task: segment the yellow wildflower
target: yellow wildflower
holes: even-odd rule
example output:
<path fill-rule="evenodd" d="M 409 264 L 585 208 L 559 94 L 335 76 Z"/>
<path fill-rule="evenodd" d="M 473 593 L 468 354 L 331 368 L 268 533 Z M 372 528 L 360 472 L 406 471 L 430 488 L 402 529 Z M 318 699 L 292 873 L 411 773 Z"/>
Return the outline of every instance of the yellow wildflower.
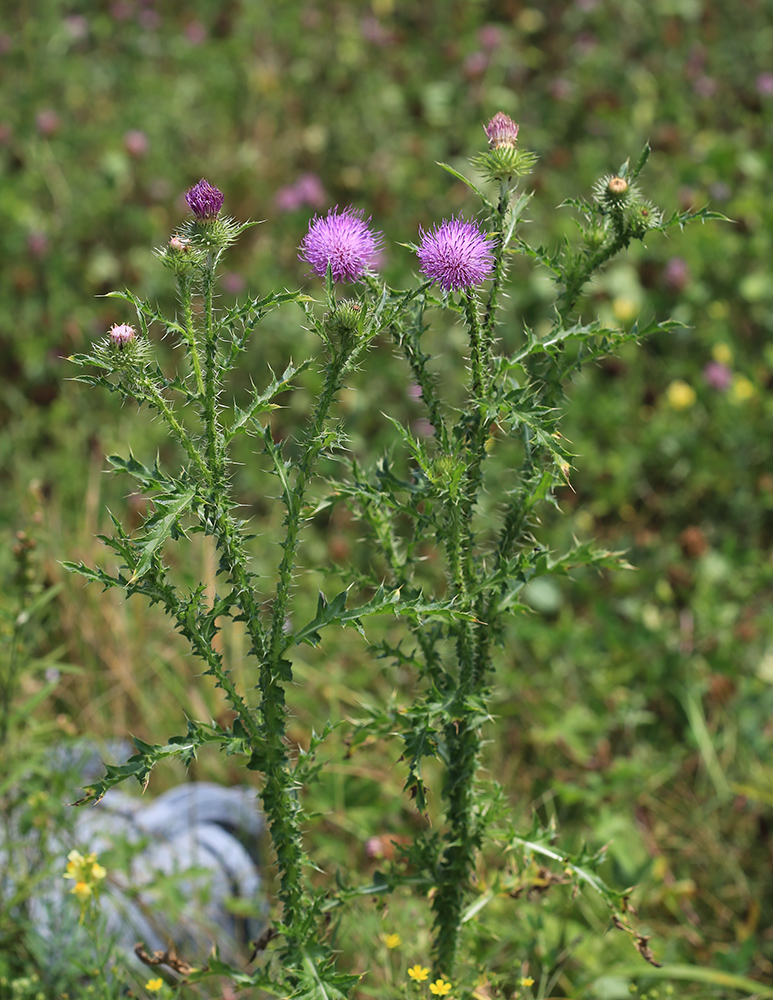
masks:
<path fill-rule="evenodd" d="M 68 855 L 68 861 L 63 878 L 72 880 L 76 883 L 70 892 L 77 898 L 81 908 L 80 923 L 83 923 L 87 910 L 98 891 L 100 882 L 106 877 L 106 871 L 104 867 L 98 864 L 96 853 L 90 853 L 84 857 L 76 850 L 72 850 Z"/>
<path fill-rule="evenodd" d="M 451 991 L 452 987 L 451 983 L 440 978 L 429 985 L 430 992 L 437 996 L 445 996 Z"/>
<path fill-rule="evenodd" d="M 753 383 L 746 377 L 740 374 L 735 376 L 730 391 L 730 397 L 735 402 L 745 402 L 752 398 L 756 395 L 756 389 Z"/>
<path fill-rule="evenodd" d="M 522 977 L 519 982 L 522 987 L 531 987 L 535 981 L 532 977 Z"/>
<path fill-rule="evenodd" d="M 392 933 L 384 936 L 384 943 L 388 949 L 394 949 L 399 947 L 402 942 L 400 935 L 396 933 Z"/>
<path fill-rule="evenodd" d="M 696 398 L 696 393 L 692 386 L 680 379 L 671 382 L 666 391 L 666 399 L 669 406 L 675 410 L 680 410 L 687 409 L 694 405 Z"/>
<path fill-rule="evenodd" d="M 612 307 L 615 317 L 622 322 L 626 322 L 633 319 L 636 315 L 638 311 L 638 307 L 637 303 L 628 297 L 621 296 L 614 299 L 612 303 Z"/>
<path fill-rule="evenodd" d="M 68 855 L 68 863 L 63 878 L 72 879 L 78 882 L 85 882 L 92 885 L 106 878 L 106 871 L 104 867 L 98 864 L 96 853 L 91 853 L 84 857 L 76 850 L 72 850 Z"/>
<path fill-rule="evenodd" d="M 71 894 L 74 894 L 82 905 L 87 902 L 93 891 L 90 885 L 83 881 L 78 881 L 71 890 Z"/>
<path fill-rule="evenodd" d="M 429 973 L 429 969 L 417 963 L 417 964 L 407 970 L 409 977 L 418 983 L 427 980 Z"/>
<path fill-rule="evenodd" d="M 715 361 L 728 367 L 733 362 L 733 353 L 730 347 L 725 342 L 717 342 L 712 348 L 712 356 Z"/>
<path fill-rule="evenodd" d="M 159 977 L 149 980 L 145 985 L 146 991 L 151 992 L 157 992 L 164 986 L 163 979 Z"/>

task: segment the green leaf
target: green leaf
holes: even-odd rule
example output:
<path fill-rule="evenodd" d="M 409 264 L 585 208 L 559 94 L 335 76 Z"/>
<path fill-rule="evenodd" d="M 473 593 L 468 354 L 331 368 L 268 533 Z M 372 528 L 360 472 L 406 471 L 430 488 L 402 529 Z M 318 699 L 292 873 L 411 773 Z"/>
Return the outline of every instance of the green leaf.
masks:
<path fill-rule="evenodd" d="M 262 393 L 254 392 L 252 401 L 244 411 L 235 405 L 234 410 L 235 418 L 231 426 L 224 435 L 226 445 L 238 434 L 246 430 L 248 424 L 260 414 L 276 409 L 280 405 L 272 402 L 274 397 L 292 388 L 291 382 L 300 373 L 304 372 L 312 363 L 312 359 L 308 359 L 297 367 L 290 362 L 281 376 L 277 378 L 271 370 L 272 380 Z M 259 430 L 263 434 L 263 427 L 259 425 Z"/>
<path fill-rule="evenodd" d="M 437 617 L 455 621 L 459 619 L 476 622 L 475 615 L 457 609 L 450 601 L 422 603 L 420 593 L 408 600 L 401 600 L 401 587 L 389 591 L 381 585 L 369 602 L 353 608 L 346 608 L 350 588 L 341 592 L 330 602 L 320 590 L 315 618 L 287 637 L 283 650 L 291 645 L 305 643 L 315 646 L 321 641 L 319 630 L 329 625 L 338 624 L 344 627 L 353 626 L 364 636 L 361 620 L 366 617 L 391 612 L 396 616 L 407 615 L 418 620 L 427 617 Z"/>
<path fill-rule="evenodd" d="M 142 483 L 145 488 L 152 489 L 159 489 L 169 484 L 170 480 L 161 472 L 156 461 L 153 471 L 137 460 L 130 451 L 128 459 L 115 455 L 107 456 L 107 461 L 114 469 L 129 474 Z"/>
<path fill-rule="evenodd" d="M 667 964 L 657 968 L 649 967 L 645 969 L 638 965 L 610 968 L 605 976 L 610 975 L 633 978 L 642 977 L 669 980 L 678 980 L 705 983 L 716 986 L 725 987 L 749 994 L 749 999 L 766 1000 L 773 997 L 773 987 L 747 977 L 717 969 L 683 964 Z"/>
<path fill-rule="evenodd" d="M 339 973 L 335 971 L 326 955 L 322 958 L 310 949 L 301 949 L 302 965 L 300 969 L 300 983 L 288 1000 L 348 1000 L 349 992 L 362 978 L 358 975 Z"/>
<path fill-rule="evenodd" d="M 480 189 L 475 184 L 462 174 L 449 165 L 443 162 L 436 161 L 439 166 L 468 187 L 477 194 L 482 201 L 488 208 L 492 208 L 490 201 Z"/>
<path fill-rule="evenodd" d="M 145 535 L 134 544 L 141 554 L 129 583 L 135 583 L 150 570 L 154 557 L 167 539 L 171 537 L 178 537 L 183 532 L 179 525 L 179 518 L 190 509 L 191 503 L 196 493 L 196 489 L 192 487 L 170 496 L 153 498 L 158 510 L 144 523 Z"/>

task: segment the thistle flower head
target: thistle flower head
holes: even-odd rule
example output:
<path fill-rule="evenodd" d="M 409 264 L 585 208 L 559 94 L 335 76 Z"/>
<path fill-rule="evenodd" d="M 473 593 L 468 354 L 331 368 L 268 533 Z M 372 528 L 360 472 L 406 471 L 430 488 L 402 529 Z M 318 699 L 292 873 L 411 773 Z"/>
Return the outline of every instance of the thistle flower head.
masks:
<path fill-rule="evenodd" d="M 132 343 L 133 343 L 136 337 L 136 332 L 132 326 L 128 324 L 114 324 L 109 330 L 108 335 L 111 346 L 119 350 L 122 350 Z"/>
<path fill-rule="evenodd" d="M 484 128 L 489 141 L 490 149 L 509 148 L 515 148 L 519 129 L 519 125 L 505 113 L 498 111 Z"/>
<path fill-rule="evenodd" d="M 417 251 L 421 264 L 420 271 L 447 291 L 473 287 L 481 283 L 490 276 L 494 268 L 494 256 L 491 246 L 491 237 L 481 231 L 476 224 L 460 218 L 444 220 L 430 231 L 420 229 L 421 241 Z"/>
<path fill-rule="evenodd" d="M 199 182 L 187 191 L 185 195 L 186 201 L 194 215 L 200 222 L 211 222 L 216 218 L 223 206 L 224 196 L 221 191 L 209 183 L 206 179 L 202 178 Z"/>
<path fill-rule="evenodd" d="M 300 246 L 299 259 L 311 265 L 315 273 L 321 277 L 325 277 L 330 266 L 334 282 L 353 282 L 359 280 L 367 269 L 374 265 L 382 242 L 382 234 L 374 231 L 369 227 L 370 219 L 363 219 L 363 212 L 350 206 L 340 212 L 337 207 L 330 210 L 326 216 L 316 216 L 310 221 L 309 229 Z"/>

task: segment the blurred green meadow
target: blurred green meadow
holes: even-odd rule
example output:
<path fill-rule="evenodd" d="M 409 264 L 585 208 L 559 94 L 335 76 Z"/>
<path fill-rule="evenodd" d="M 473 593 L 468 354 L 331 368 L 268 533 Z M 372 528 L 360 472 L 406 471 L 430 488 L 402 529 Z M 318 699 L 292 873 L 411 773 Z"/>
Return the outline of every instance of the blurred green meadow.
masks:
<path fill-rule="evenodd" d="M 448 0 L 299 3 L 35 0 L 0 12 L 0 624 L 0 804 L 7 813 L 49 780 L 50 747 L 75 737 L 164 741 L 191 717 L 223 719 L 224 704 L 158 610 L 104 595 L 61 569 L 64 559 L 100 564 L 109 510 L 128 527 L 143 501 L 104 471 L 115 451 L 174 461 L 174 447 L 149 417 L 74 382 L 67 358 L 131 316 L 104 292 L 125 287 L 174 309 L 174 281 L 151 253 L 185 217 L 184 191 L 204 175 L 224 192 L 229 215 L 262 220 L 231 254 L 221 283 L 222 303 L 282 286 L 321 292 L 296 253 L 311 216 L 334 205 L 362 207 L 386 237 L 382 273 L 389 283 L 409 282 L 416 258 L 403 245 L 439 218 L 470 209 L 468 191 L 435 163 L 462 169 L 486 145 L 482 125 L 500 109 L 520 123 L 520 145 L 538 153 L 527 237 L 550 246 L 573 234 L 572 210 L 558 207 L 652 143 L 644 193 L 667 211 L 707 205 L 732 219 L 638 244 L 587 290 L 587 313 L 629 326 L 639 316 L 675 317 L 685 325 L 584 370 L 572 389 L 565 431 L 578 458 L 558 512 L 541 525 L 539 542 L 561 549 L 575 536 L 625 553 L 634 570 L 536 583 L 527 596 L 533 612 L 513 619 L 497 672 L 498 706 L 484 765 L 502 784 L 525 833 L 535 812 L 571 848 L 608 846 L 605 881 L 633 892 L 640 927 L 664 970 L 649 968 L 594 902 L 521 869 L 513 895 L 482 910 L 474 957 L 483 969 L 522 968 L 522 996 L 617 999 L 635 985 L 644 996 L 773 997 L 773 338 L 773 4 L 768 0 L 584 0 L 540 4 Z M 311 852 L 322 869 L 376 869 L 374 837 L 384 850 L 418 820 L 403 787 L 397 742 L 338 755 L 309 793 Z M 326 719 L 358 719 L 367 703 L 397 698 L 407 679 L 388 661 L 373 662 L 361 637 L 346 632 L 336 647 L 296 653 L 291 736 L 302 747 Z M 347 953 L 362 953 L 360 996 L 392 996 L 430 939 L 421 918 L 395 901 L 387 914 L 363 903 L 336 928 Z M 380 411 L 412 424 L 421 414 L 389 342 L 376 345 L 340 403 L 354 452 L 379 449 L 386 433 Z M 300 586 L 313 609 L 318 585 L 347 561 L 367 558 L 357 525 L 337 509 L 322 511 L 308 528 Z M 281 517 L 264 459 L 245 448 L 236 477 L 245 512 L 257 525 L 256 565 L 272 572 Z M 263 323 L 243 385 L 319 349 L 297 314 L 286 308 Z M 515 258 L 500 336 L 514 347 L 525 323 L 538 331 L 549 322 L 552 288 L 537 268 Z M 36 968 L 15 920 L 0 908 L 0 976 L 17 977 Z M 312 371 L 272 420 L 276 435 L 291 436 L 318 388 Z M 463 344 L 455 330 L 439 327 L 429 333 L 441 377 L 457 371 Z M 173 557 L 213 580 L 217 558 L 199 534 Z M 244 779 L 232 762 L 212 755 L 194 763 L 191 775 L 230 783 Z M 243 640 L 233 633 L 223 654 L 238 674 Z M 155 777 L 148 794 L 186 778 L 171 768 Z M 174 344 L 162 342 L 161 365 L 174 365 Z M 390 949 L 382 937 L 396 932 L 404 943 Z"/>

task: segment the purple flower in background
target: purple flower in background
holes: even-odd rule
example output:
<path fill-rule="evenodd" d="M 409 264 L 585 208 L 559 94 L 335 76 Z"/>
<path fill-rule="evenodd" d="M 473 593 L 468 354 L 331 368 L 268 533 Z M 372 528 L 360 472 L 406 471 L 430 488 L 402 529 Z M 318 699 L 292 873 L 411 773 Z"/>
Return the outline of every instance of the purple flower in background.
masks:
<path fill-rule="evenodd" d="M 207 39 L 208 35 L 206 27 L 199 21 L 194 20 L 186 25 L 184 30 L 184 34 L 187 40 L 191 45 L 198 46 L 204 43 Z"/>
<path fill-rule="evenodd" d="M 191 210 L 198 220 L 205 222 L 213 221 L 221 210 L 224 200 L 224 195 L 220 190 L 210 184 L 206 179 L 203 178 L 185 194 L 185 199 Z"/>
<path fill-rule="evenodd" d="M 316 174 L 307 171 L 294 184 L 285 186 L 279 189 L 275 196 L 275 206 L 282 211 L 294 211 L 305 205 L 315 208 L 320 208 L 324 203 L 326 199 L 324 188 L 320 179 Z"/>
<path fill-rule="evenodd" d="M 244 290 L 246 286 L 246 281 L 243 275 L 236 272 L 226 272 L 222 278 L 222 287 L 228 292 L 234 294 L 238 294 Z"/>
<path fill-rule="evenodd" d="M 301 207 L 302 203 L 302 195 L 298 190 L 296 185 L 285 185 L 277 191 L 274 200 L 275 205 L 280 211 L 287 212 L 294 211 Z"/>
<path fill-rule="evenodd" d="M 464 74 L 467 79 L 475 79 L 481 77 L 487 70 L 489 62 L 489 57 L 484 51 L 476 51 L 469 54 L 465 59 L 462 67 Z"/>
<path fill-rule="evenodd" d="M 300 246 L 299 259 L 309 263 L 317 275 L 324 278 L 330 265 L 333 280 L 339 282 L 352 282 L 358 280 L 368 268 L 374 265 L 381 245 L 382 234 L 373 232 L 369 226 L 370 218 L 364 220 L 362 211 L 349 207 L 340 212 L 337 207 L 323 217 L 316 216 L 310 221 L 309 229 Z"/>
<path fill-rule="evenodd" d="M 326 199 L 324 188 L 320 179 L 315 173 L 307 172 L 302 175 L 296 183 L 295 187 L 301 199 L 301 203 L 316 208 L 321 208 Z"/>
<path fill-rule="evenodd" d="M 705 365 L 703 372 L 704 380 L 710 387 L 718 391 L 723 392 L 729 388 L 733 379 L 732 371 L 725 365 L 713 359 Z"/>
<path fill-rule="evenodd" d="M 49 107 L 38 112 L 36 116 L 36 126 L 37 130 L 41 135 L 48 136 L 55 134 L 60 129 L 60 119 L 56 112 Z"/>
<path fill-rule="evenodd" d="M 764 96 L 768 96 L 773 95 L 773 73 L 769 72 L 763 72 L 758 75 L 756 79 L 756 88 L 759 95 Z"/>
<path fill-rule="evenodd" d="M 699 96 L 705 98 L 709 98 L 714 97 L 718 89 L 717 81 L 713 78 L 706 75 L 700 75 L 695 81 L 693 85 L 694 92 Z"/>
<path fill-rule="evenodd" d="M 131 129 L 126 132 L 123 137 L 123 144 L 126 151 L 133 157 L 138 159 L 144 157 L 150 149 L 150 143 L 148 137 L 143 131 L 136 129 Z"/>
<path fill-rule="evenodd" d="M 420 270 L 447 291 L 467 288 L 481 283 L 492 273 L 494 266 L 494 255 L 491 248 L 491 238 L 482 232 L 475 223 L 468 222 L 461 218 L 444 220 L 430 232 L 420 228 L 421 240 L 417 253 L 421 262 Z"/>
<path fill-rule="evenodd" d="M 663 278 L 666 285 L 673 290 L 680 292 L 686 288 L 690 281 L 690 271 L 687 263 L 682 257 L 672 257 L 667 263 L 664 269 Z"/>
<path fill-rule="evenodd" d="M 501 27 L 495 24 L 489 23 L 481 27 L 478 32 L 478 40 L 482 48 L 488 52 L 492 52 L 499 48 L 505 41 L 505 35 Z"/>
<path fill-rule="evenodd" d="M 47 235 L 41 231 L 34 231 L 27 236 L 27 244 L 28 248 L 33 255 L 38 258 L 44 257 L 48 251 L 49 245 Z"/>

